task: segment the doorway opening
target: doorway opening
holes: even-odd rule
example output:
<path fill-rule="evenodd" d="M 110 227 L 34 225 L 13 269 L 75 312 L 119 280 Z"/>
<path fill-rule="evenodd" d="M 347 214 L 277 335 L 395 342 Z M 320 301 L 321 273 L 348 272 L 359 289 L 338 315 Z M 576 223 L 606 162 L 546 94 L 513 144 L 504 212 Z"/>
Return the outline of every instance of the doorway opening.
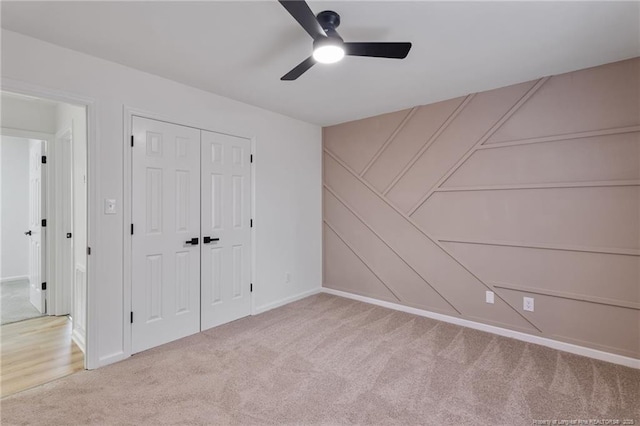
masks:
<path fill-rule="evenodd" d="M 42 316 L 46 313 L 46 302 L 39 284 L 41 265 L 40 248 L 44 242 L 40 218 L 40 192 L 42 188 L 40 156 L 46 141 L 41 140 L 7 136 L 3 135 L 0 154 L 2 161 L 2 282 L 0 286 L 1 306 L 0 321 L 2 325 Z"/>
<path fill-rule="evenodd" d="M 86 348 L 87 306 L 87 107 L 4 91 L 0 95 L 2 106 L 0 138 L 0 325 L 3 367 L 0 375 L 1 395 L 6 396 L 84 369 Z"/>

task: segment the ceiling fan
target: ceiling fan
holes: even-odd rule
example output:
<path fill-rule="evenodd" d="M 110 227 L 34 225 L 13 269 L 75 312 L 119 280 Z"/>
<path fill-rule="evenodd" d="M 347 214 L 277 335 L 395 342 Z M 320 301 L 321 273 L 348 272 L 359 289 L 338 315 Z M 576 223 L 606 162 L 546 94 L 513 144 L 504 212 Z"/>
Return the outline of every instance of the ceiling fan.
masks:
<path fill-rule="evenodd" d="M 316 63 L 333 63 L 339 61 L 346 55 L 385 58 L 404 59 L 413 45 L 409 42 L 344 42 L 335 29 L 340 25 L 340 17 L 335 11 L 324 11 L 315 16 L 304 0 L 279 0 L 279 2 L 293 17 L 313 39 L 313 54 L 291 70 L 280 79 L 284 81 L 290 81 L 295 80 L 299 77 Z"/>

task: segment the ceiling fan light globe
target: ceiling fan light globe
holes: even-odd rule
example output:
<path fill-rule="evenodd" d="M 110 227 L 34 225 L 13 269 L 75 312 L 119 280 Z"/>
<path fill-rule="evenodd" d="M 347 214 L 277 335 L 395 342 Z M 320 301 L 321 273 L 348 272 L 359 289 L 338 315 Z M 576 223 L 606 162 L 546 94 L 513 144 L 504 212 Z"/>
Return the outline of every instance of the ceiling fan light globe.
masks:
<path fill-rule="evenodd" d="M 313 57 L 317 62 L 322 63 L 329 64 L 334 63 L 339 61 L 343 58 L 345 54 L 344 50 L 342 46 L 331 44 L 324 44 L 315 48 L 313 52 Z"/>

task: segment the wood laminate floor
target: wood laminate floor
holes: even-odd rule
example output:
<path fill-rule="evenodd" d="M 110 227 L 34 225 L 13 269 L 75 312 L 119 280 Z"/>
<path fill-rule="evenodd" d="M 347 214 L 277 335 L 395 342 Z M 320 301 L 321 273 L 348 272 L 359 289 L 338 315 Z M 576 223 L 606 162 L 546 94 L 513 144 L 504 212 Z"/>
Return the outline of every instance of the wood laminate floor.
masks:
<path fill-rule="evenodd" d="M 1 336 L 0 383 L 0 396 L 4 397 L 54 380 L 82 370 L 84 366 L 84 355 L 77 345 L 72 341 L 72 322 L 67 316 L 45 316 L 38 318 L 2 325 L 0 329 Z"/>

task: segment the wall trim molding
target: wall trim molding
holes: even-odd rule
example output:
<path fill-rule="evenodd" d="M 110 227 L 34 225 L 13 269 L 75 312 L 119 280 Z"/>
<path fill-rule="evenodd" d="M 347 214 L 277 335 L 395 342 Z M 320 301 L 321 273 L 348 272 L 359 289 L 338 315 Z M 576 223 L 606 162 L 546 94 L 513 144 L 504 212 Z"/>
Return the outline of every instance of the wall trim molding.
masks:
<path fill-rule="evenodd" d="M 257 315 L 268 311 L 288 304 L 305 298 L 313 295 L 321 293 L 323 289 L 322 286 L 314 289 L 303 292 L 296 295 L 290 296 L 275 302 L 260 306 L 255 308 L 255 312 L 250 315 Z"/>
<path fill-rule="evenodd" d="M 420 149 L 414 156 L 394 178 L 382 192 L 385 197 L 402 178 L 413 166 L 431 146 L 449 126 L 472 100 L 476 95 L 475 93 L 467 95 L 457 107 L 433 134 L 423 145 Z"/>
<path fill-rule="evenodd" d="M 538 183 L 528 184 L 506 184 L 488 185 L 466 186 L 460 186 L 442 187 L 435 189 L 433 193 L 446 192 L 490 191 L 513 190 L 548 189 L 588 188 L 601 187 L 613 187 L 640 186 L 640 180 L 611 180 L 609 181 L 591 181 L 569 182 Z"/>
<path fill-rule="evenodd" d="M 28 281 L 29 277 L 28 275 L 21 275 L 19 276 L 12 276 L 8 277 L 0 278 L 0 283 L 11 282 L 23 280 L 27 279 Z"/>
<path fill-rule="evenodd" d="M 608 129 L 603 129 L 580 132 L 575 132 L 564 134 L 546 136 L 500 142 L 486 143 L 476 149 L 482 150 L 487 149 L 500 148 L 538 143 L 542 143 L 563 141 L 611 135 L 640 132 L 640 126 L 627 126 Z"/>
<path fill-rule="evenodd" d="M 364 176 L 370 168 L 378 159 L 390 144 L 394 141 L 396 137 L 402 130 L 405 126 L 412 118 L 415 114 L 421 107 L 417 106 L 412 108 L 383 144 L 365 166 L 363 170 L 360 172 L 360 176 Z"/>
<path fill-rule="evenodd" d="M 47 140 L 45 141 L 53 140 L 54 135 L 52 134 L 33 131 L 15 128 L 1 127 L 0 130 L 0 135 L 21 138 L 32 139 Z"/>
<path fill-rule="evenodd" d="M 435 190 L 445 184 L 448 179 L 476 152 L 478 147 L 483 145 L 487 141 L 530 99 L 534 96 L 537 92 L 551 77 L 543 77 L 535 82 L 516 103 L 512 105 L 509 109 L 473 146 L 468 149 L 465 153 L 436 183 L 432 185 L 428 192 L 406 213 L 410 217 L 432 196 Z"/>
<path fill-rule="evenodd" d="M 322 287 L 321 292 L 378 306 L 415 315 L 433 319 L 494 334 L 519 340 L 524 342 L 536 344 L 562 351 L 624 366 L 637 369 L 640 369 L 640 359 L 638 359 L 564 342 L 490 325 L 425 310 L 406 306 L 329 288 Z"/>
<path fill-rule="evenodd" d="M 324 224 L 360 261 L 382 284 L 399 302 L 402 302 L 400 298 L 384 280 L 379 276 L 353 247 L 343 237 L 325 218 L 323 221 Z M 426 284 L 431 286 L 421 277 Z M 381 240 L 383 243 L 385 242 Z"/>
<path fill-rule="evenodd" d="M 429 287 L 445 301 L 455 311 L 459 314 L 461 313 L 449 300 L 442 295 L 440 291 L 436 288 L 420 273 L 410 264 L 392 247 L 361 216 L 327 184 L 325 184 L 324 188 L 373 234 L 377 238 L 386 246 L 408 267 Z M 380 278 L 369 266 L 344 239 L 329 223 L 326 218 L 322 220 L 343 242 L 363 263 L 387 288 L 399 300 L 401 299 Z"/>
<path fill-rule="evenodd" d="M 488 290 L 491 290 L 514 311 L 518 315 L 537 330 L 541 332 L 540 328 L 518 310 L 506 302 L 506 301 L 499 292 L 484 281 L 446 248 L 439 240 L 427 232 L 412 218 L 393 204 L 387 197 L 383 195 L 369 183 L 355 172 L 335 154 L 325 147 L 323 151 L 352 176 L 373 193 L 377 197 L 395 211 L 402 218 L 441 250 L 468 273 L 472 276 L 483 286 Z M 374 230 L 356 213 L 354 208 L 341 198 L 337 194 L 327 183 L 323 183 L 323 187 L 327 189 L 364 224 L 372 231 Z M 378 232 L 373 232 L 379 237 Z"/>
<path fill-rule="evenodd" d="M 581 302 L 591 303 L 629 309 L 640 310 L 640 303 L 636 302 L 612 299 L 594 296 L 582 295 L 568 292 L 544 289 L 506 283 L 501 283 L 496 282 L 492 283 L 493 287 L 497 288 L 541 295 L 566 299 Z"/>
<path fill-rule="evenodd" d="M 631 256 L 640 256 L 640 250 L 636 249 L 599 247 L 593 247 L 545 243 L 524 243 L 507 241 L 491 240 L 481 240 L 465 238 L 445 237 L 438 237 L 437 240 L 441 243 L 453 243 L 464 244 L 487 245 L 513 247 L 531 249 L 569 251 L 604 254 Z"/>

